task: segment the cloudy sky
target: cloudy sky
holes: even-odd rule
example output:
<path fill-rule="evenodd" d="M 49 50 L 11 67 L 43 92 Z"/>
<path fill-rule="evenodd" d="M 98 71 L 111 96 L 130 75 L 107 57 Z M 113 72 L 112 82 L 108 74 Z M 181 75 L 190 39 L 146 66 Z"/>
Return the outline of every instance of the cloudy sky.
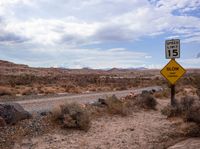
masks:
<path fill-rule="evenodd" d="M 0 0 L 0 59 L 26 64 L 36 67 L 56 67 L 79 68 L 85 67 L 96 68 L 111 68 L 113 67 L 124 68 L 136 67 L 161 68 L 169 61 L 165 59 L 164 44 L 166 39 L 177 38 L 181 39 L 181 57 L 178 61 L 185 67 L 196 67 L 200 68 L 200 0 Z"/>

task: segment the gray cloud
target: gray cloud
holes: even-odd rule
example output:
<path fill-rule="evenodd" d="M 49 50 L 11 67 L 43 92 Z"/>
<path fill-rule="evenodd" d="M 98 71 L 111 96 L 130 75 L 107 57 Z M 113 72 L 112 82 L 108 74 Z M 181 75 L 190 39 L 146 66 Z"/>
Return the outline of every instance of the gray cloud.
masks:
<path fill-rule="evenodd" d="M 119 41 L 132 40 L 134 39 L 134 35 L 131 30 L 129 30 L 127 26 L 119 25 L 109 25 L 107 26 L 106 26 L 100 29 L 96 32 L 94 36 L 97 40 L 104 41 Z"/>
<path fill-rule="evenodd" d="M 197 58 L 200 58 L 200 53 L 198 53 L 197 56 Z"/>
<path fill-rule="evenodd" d="M 85 43 L 86 42 L 83 37 L 80 37 L 80 35 L 77 35 L 73 34 L 75 35 L 70 34 L 66 34 L 62 36 L 60 42 L 60 43 L 65 44 L 75 45 L 79 45 Z"/>
<path fill-rule="evenodd" d="M 12 43 L 22 43 L 28 40 L 26 37 L 20 36 L 13 33 L 6 33 L 1 35 L 0 36 L 0 43 L 6 43 L 4 42 L 9 43 L 7 42 Z"/>

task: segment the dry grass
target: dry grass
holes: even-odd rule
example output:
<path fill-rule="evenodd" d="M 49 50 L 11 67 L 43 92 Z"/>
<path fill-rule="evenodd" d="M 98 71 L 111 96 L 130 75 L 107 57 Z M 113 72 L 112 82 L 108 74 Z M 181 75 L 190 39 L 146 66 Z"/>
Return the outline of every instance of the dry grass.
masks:
<path fill-rule="evenodd" d="M 190 137 L 199 137 L 200 135 L 200 126 L 197 124 L 193 122 L 185 122 L 187 123 L 182 123 L 179 127 L 181 134 L 183 134 L 183 136 Z"/>

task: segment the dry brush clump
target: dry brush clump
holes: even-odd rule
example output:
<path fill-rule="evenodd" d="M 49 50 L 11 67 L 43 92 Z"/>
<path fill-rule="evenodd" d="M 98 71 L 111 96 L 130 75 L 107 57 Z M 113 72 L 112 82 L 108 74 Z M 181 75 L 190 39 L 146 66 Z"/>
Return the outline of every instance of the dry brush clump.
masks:
<path fill-rule="evenodd" d="M 170 90 L 168 89 L 163 89 L 162 91 L 156 92 L 154 93 L 154 97 L 157 98 L 161 99 L 165 98 L 169 98 L 170 94 Z"/>
<path fill-rule="evenodd" d="M 107 109 L 110 114 L 118 114 L 124 116 L 128 115 L 129 112 L 128 109 L 127 103 L 119 99 L 114 95 L 110 97 L 108 97 L 103 101 L 101 102 L 107 106 Z"/>
<path fill-rule="evenodd" d="M 176 105 L 174 106 L 169 105 L 165 107 L 165 108 L 161 110 L 161 113 L 167 116 L 168 118 L 173 117 L 179 117 L 183 119 L 185 123 L 182 124 L 181 127 L 182 132 L 184 132 L 184 135 L 189 136 L 200 136 L 200 102 L 199 98 L 196 98 L 192 96 L 185 96 L 180 99 L 180 101 L 177 101 Z"/>
<path fill-rule="evenodd" d="M 122 99 L 118 98 L 114 95 L 110 96 L 108 96 L 108 97 L 104 99 L 100 98 L 96 101 L 91 103 L 86 104 L 86 107 L 90 114 L 92 118 L 95 118 L 103 116 L 107 114 L 111 115 L 115 115 L 126 116 L 129 114 L 129 107 L 127 103 L 128 102 L 123 101 Z"/>
<path fill-rule="evenodd" d="M 200 101 L 199 99 L 192 96 L 184 96 L 186 97 L 182 97 L 179 101 L 176 101 L 176 105 L 174 106 L 168 105 L 161 110 L 161 113 L 167 116 L 168 117 L 172 117 L 179 116 L 185 119 L 185 120 L 189 120 L 196 119 L 199 117 L 194 118 L 196 114 L 194 113 L 196 113 L 200 114 Z"/>
<path fill-rule="evenodd" d="M 147 92 L 142 92 L 142 94 L 136 98 L 136 105 L 140 106 L 141 108 L 150 109 L 156 109 L 157 102 L 155 98 L 150 94 L 152 93 L 150 93 L 146 91 Z"/>
<path fill-rule="evenodd" d="M 199 137 L 200 135 L 200 128 L 199 124 L 192 122 L 187 122 L 185 123 L 181 123 L 179 127 L 179 130 L 182 135 L 188 137 Z"/>
<path fill-rule="evenodd" d="M 57 123 L 58 123 L 64 128 L 76 128 L 87 131 L 90 127 L 90 116 L 84 105 L 76 103 L 66 103 L 56 108 L 52 111 L 52 120 Z"/>
<path fill-rule="evenodd" d="M 126 100 L 130 103 L 128 104 L 132 106 L 131 107 L 137 108 L 148 109 L 153 109 L 155 110 L 157 105 L 157 101 L 156 100 L 152 94 L 151 92 L 147 91 L 143 91 L 142 93 L 134 96 L 129 95 L 131 96 L 129 96 L 125 97 L 125 101 Z"/>
<path fill-rule="evenodd" d="M 196 93 L 199 98 L 200 98 L 200 78 L 199 74 L 194 74 L 191 78 L 190 82 L 191 82 L 196 89 Z"/>

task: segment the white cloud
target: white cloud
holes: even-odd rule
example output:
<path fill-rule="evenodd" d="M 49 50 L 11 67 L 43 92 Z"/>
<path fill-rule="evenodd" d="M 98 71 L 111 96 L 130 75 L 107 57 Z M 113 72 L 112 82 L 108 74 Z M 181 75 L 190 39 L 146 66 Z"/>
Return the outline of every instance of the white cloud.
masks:
<path fill-rule="evenodd" d="M 86 38 L 92 35 L 98 26 L 100 24 L 96 23 L 93 23 L 89 24 L 85 22 L 67 22 L 60 20 L 52 20 L 36 19 L 32 19 L 28 21 L 17 21 L 10 22 L 5 26 L 4 31 L 16 33 L 15 34 L 21 35 L 25 37 L 30 39 L 32 42 L 40 44 L 45 44 L 45 45 L 49 44 L 51 45 L 56 43 L 59 42 L 64 35 L 69 36 L 77 36 L 81 39 L 82 38 Z"/>
<path fill-rule="evenodd" d="M 185 67 L 188 68 L 200 68 L 200 64 L 199 66 L 200 62 L 200 58 L 189 58 L 187 59 L 183 59 L 178 61 Z"/>
<path fill-rule="evenodd" d="M 137 0 L 133 0 L 126 2 L 119 0 L 114 1 L 108 0 L 67 0 L 69 1 L 59 0 L 55 2 L 51 0 L 34 1 L 28 0 L 15 0 L 13 1 L 0 1 L 0 7 L 5 13 L 1 15 L 4 17 L 4 26 L 1 26 L 5 32 L 10 32 L 20 36 L 30 39 L 30 42 L 33 42 L 41 44 L 56 44 L 62 42 L 68 45 L 75 45 L 92 43 L 96 43 L 107 41 L 136 40 L 142 37 L 150 36 L 154 36 L 168 32 L 174 33 L 182 38 L 187 42 L 197 41 L 196 38 L 200 36 L 200 35 L 187 37 L 189 33 L 190 35 L 196 30 L 200 31 L 200 19 L 193 16 L 176 16 L 172 15 L 172 11 L 187 8 L 196 9 L 200 4 L 199 0 L 186 0 L 180 1 L 176 0 L 172 1 L 166 0 L 165 1 L 161 0 L 156 3 L 156 5 L 148 3 L 148 1 L 144 0 L 139 1 Z M 35 13 L 27 13 L 28 17 L 24 17 L 26 12 L 21 12 L 23 7 L 28 7 L 27 11 L 33 10 Z M 41 14 L 36 14 L 38 10 Z M 52 17 L 48 15 L 52 13 Z M 61 18 L 57 16 L 63 16 Z M 54 10 L 59 9 L 60 11 Z"/>
<path fill-rule="evenodd" d="M 183 12 L 194 10 L 199 8 L 200 4 L 200 1 L 198 0 L 180 0 L 182 1 L 178 0 L 160 0 L 156 3 L 157 5 L 157 6 L 163 9 L 171 11 L 179 9 L 177 10 L 179 10 Z"/>

